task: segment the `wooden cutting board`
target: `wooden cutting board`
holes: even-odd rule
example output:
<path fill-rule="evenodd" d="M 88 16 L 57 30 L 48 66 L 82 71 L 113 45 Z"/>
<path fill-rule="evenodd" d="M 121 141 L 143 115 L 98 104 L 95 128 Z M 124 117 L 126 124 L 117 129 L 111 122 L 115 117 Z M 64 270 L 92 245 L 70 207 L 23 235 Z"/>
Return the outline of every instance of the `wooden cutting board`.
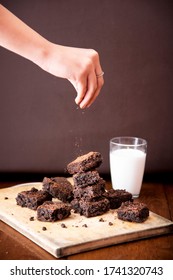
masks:
<path fill-rule="evenodd" d="M 53 255 L 58 258 L 77 253 L 120 243 L 141 239 L 173 232 L 173 222 L 162 217 L 150 211 L 150 217 L 143 223 L 137 223 L 125 222 L 118 219 L 117 216 L 116 210 L 111 210 L 103 215 L 90 218 L 83 217 L 78 214 L 73 213 L 65 220 L 52 223 L 38 221 L 36 218 L 36 211 L 18 206 L 15 199 L 18 193 L 24 190 L 28 190 L 34 187 L 38 189 L 42 189 L 42 183 L 29 183 L 14 186 L 9 188 L 0 189 L 0 219 L 9 225 Z M 63 223 L 67 226 L 64 228 L 60 225 Z M 34 221 L 30 221 L 30 217 L 34 217 Z M 101 217 L 104 221 L 99 221 Z M 47 230 L 42 230 L 45 226 Z"/>

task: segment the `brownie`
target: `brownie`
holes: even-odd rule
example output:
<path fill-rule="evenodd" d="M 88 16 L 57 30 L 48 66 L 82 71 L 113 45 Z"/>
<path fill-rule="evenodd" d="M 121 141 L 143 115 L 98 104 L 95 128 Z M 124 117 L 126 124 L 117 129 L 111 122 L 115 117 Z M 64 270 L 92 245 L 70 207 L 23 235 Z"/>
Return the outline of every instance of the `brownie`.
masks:
<path fill-rule="evenodd" d="M 108 200 L 105 198 L 100 198 L 100 197 L 92 201 L 88 201 L 84 199 L 76 200 L 72 206 L 75 211 L 87 217 L 92 217 L 104 214 L 106 212 L 110 209 L 110 205 L 109 200 Z"/>
<path fill-rule="evenodd" d="M 71 201 L 70 205 L 71 203 L 71 208 L 73 209 L 75 213 L 78 213 L 82 215 L 82 211 L 80 207 L 80 202 L 79 204 L 80 200 L 76 198 L 75 198 Z"/>
<path fill-rule="evenodd" d="M 42 190 L 39 190 L 33 187 L 32 189 L 27 191 L 23 191 L 19 193 L 18 194 L 16 198 L 17 205 L 21 206 L 22 207 L 26 207 L 31 209 L 36 210 L 38 206 L 42 204 L 44 202 L 48 200 L 52 200 L 52 196 L 48 193 Z"/>
<path fill-rule="evenodd" d="M 127 201 L 129 202 L 123 202 L 121 206 L 117 210 L 117 214 L 119 219 L 126 221 L 135 222 L 139 223 L 143 222 L 148 218 L 149 214 L 149 210 L 146 204 L 138 202 L 133 202 Z"/>
<path fill-rule="evenodd" d="M 66 203 L 66 202 L 70 202 L 73 198 L 73 187 L 69 181 L 64 177 L 57 177 L 49 178 L 45 177 L 43 180 L 43 190 L 48 192 L 50 194 L 55 198 L 57 198 Z"/>
<path fill-rule="evenodd" d="M 71 209 L 70 205 L 66 204 L 67 203 L 59 202 L 47 201 L 45 202 L 37 208 L 37 219 L 41 221 L 52 222 L 59 220 L 61 220 L 67 218 L 71 213 Z"/>
<path fill-rule="evenodd" d="M 84 188 L 78 187 L 74 187 L 73 194 L 74 194 L 74 198 L 80 199 L 83 198 L 89 201 L 93 200 L 93 198 L 102 196 L 104 194 L 105 190 L 105 181 L 101 179 L 100 182 L 94 185 L 88 186 Z"/>
<path fill-rule="evenodd" d="M 132 201 L 132 194 L 126 191 L 126 190 L 119 189 L 113 190 L 115 189 L 111 189 L 107 191 L 102 195 L 105 197 L 110 201 L 110 209 L 115 209 L 121 206 L 122 202 L 128 201 Z"/>
<path fill-rule="evenodd" d="M 68 164 L 67 167 L 67 171 L 71 174 L 79 173 L 84 172 L 95 169 L 96 168 L 100 166 L 102 162 L 102 157 L 100 153 L 98 152 L 89 152 L 88 154 L 82 155 L 78 157 L 73 161 Z"/>
<path fill-rule="evenodd" d="M 80 187 L 82 188 L 87 186 L 96 184 L 102 179 L 99 174 L 98 171 L 94 170 L 95 171 L 90 171 L 78 173 L 74 174 L 73 177 L 74 186 Z"/>

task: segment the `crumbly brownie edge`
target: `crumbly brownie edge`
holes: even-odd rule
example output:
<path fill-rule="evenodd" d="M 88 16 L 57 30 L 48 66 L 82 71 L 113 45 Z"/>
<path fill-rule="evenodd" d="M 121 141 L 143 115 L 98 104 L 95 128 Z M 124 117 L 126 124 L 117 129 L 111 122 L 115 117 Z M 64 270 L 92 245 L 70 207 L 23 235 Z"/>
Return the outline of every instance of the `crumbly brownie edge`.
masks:
<path fill-rule="evenodd" d="M 74 186 L 81 187 L 81 188 L 84 187 L 91 185 L 97 184 L 102 178 L 100 176 L 98 172 L 99 171 L 94 170 L 92 171 L 90 171 L 78 173 L 74 174 L 73 177 Z"/>
<path fill-rule="evenodd" d="M 110 201 L 110 209 L 116 209 L 120 207 L 123 202 L 129 201 L 133 201 L 132 196 L 133 195 L 125 190 L 119 190 L 109 189 L 111 190 L 107 190 L 103 195 L 105 197 Z"/>
<path fill-rule="evenodd" d="M 81 209 L 82 215 L 83 215 L 88 218 L 91 217 L 97 216 L 101 215 L 105 213 L 110 210 L 110 205 L 109 201 L 105 198 L 101 198 L 100 200 L 89 202 L 85 200 L 80 200 L 79 203 Z"/>
<path fill-rule="evenodd" d="M 71 174 L 79 173 L 84 172 L 98 168 L 101 164 L 103 160 L 101 154 L 98 152 L 89 152 L 88 154 L 80 156 L 73 161 L 67 165 L 67 171 Z"/>
<path fill-rule="evenodd" d="M 44 203 L 44 202 L 49 200 L 50 201 L 52 200 L 52 196 L 48 193 L 42 190 L 38 190 L 34 188 L 31 188 L 33 189 L 27 191 L 23 191 L 19 193 L 18 194 L 16 198 L 16 204 L 22 207 L 26 207 L 33 210 L 36 210 L 38 206 Z"/>
<path fill-rule="evenodd" d="M 50 193 L 54 198 L 58 198 L 59 199 L 65 203 L 69 203 L 73 198 L 73 187 L 69 181 L 64 177 L 54 177 L 52 178 L 47 178 L 43 180 L 43 190 L 44 190 Z"/>
<path fill-rule="evenodd" d="M 73 191 L 74 197 L 74 198 L 81 199 L 83 198 L 88 201 L 94 200 L 93 199 L 98 197 L 102 197 L 105 191 L 105 185 L 103 184 L 98 184 L 96 185 L 88 186 L 84 188 L 76 187 L 75 187 Z"/>
<path fill-rule="evenodd" d="M 51 202 L 45 202 L 37 208 L 37 219 L 40 221 L 54 222 L 58 220 L 62 220 L 68 217 L 71 213 L 71 206 L 63 203 L 64 202 L 57 203 Z"/>
<path fill-rule="evenodd" d="M 130 202 L 126 202 L 122 203 L 121 207 L 119 209 L 118 207 L 117 214 L 119 219 L 126 221 L 140 223 L 144 222 L 149 216 L 149 209 L 146 204 L 142 203 L 135 203 L 128 201 Z"/>

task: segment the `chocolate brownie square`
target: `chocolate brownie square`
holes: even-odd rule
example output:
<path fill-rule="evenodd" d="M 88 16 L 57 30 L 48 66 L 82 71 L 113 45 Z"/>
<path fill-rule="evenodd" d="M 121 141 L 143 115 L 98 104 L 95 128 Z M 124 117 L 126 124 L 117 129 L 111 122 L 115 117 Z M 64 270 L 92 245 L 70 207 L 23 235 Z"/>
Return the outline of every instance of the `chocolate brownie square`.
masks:
<path fill-rule="evenodd" d="M 84 172 L 95 169 L 96 168 L 100 166 L 102 162 L 102 157 L 100 153 L 98 152 L 90 152 L 86 154 L 78 157 L 73 161 L 67 165 L 67 171 L 71 174 L 79 173 Z"/>
<path fill-rule="evenodd" d="M 102 179 L 99 174 L 98 171 L 94 170 L 95 171 L 90 171 L 78 173 L 74 174 L 73 177 L 74 186 L 80 187 L 82 188 L 87 186 L 96 184 Z"/>
<path fill-rule="evenodd" d="M 105 198 L 97 198 L 96 200 L 92 201 L 87 201 L 83 199 L 79 200 L 79 205 L 78 209 L 79 209 L 81 215 L 83 215 L 87 217 L 92 217 L 104 214 L 106 212 L 110 209 L 110 205 L 109 200 L 108 200 Z"/>
<path fill-rule="evenodd" d="M 109 189 L 111 190 L 107 190 L 103 195 L 105 197 L 110 201 L 110 209 L 115 209 L 121 206 L 122 202 L 128 201 L 132 201 L 132 194 L 126 191 L 126 190 L 119 189 L 113 190 L 115 189 Z"/>
<path fill-rule="evenodd" d="M 138 202 L 132 202 L 128 201 L 130 202 L 123 202 L 121 206 L 117 210 L 117 214 L 119 219 L 126 221 L 141 223 L 145 221 L 148 218 L 149 214 L 149 210 L 146 204 Z"/>
<path fill-rule="evenodd" d="M 104 194 L 105 190 L 105 181 L 101 179 L 100 182 L 95 185 L 88 186 L 84 188 L 78 187 L 74 187 L 73 194 L 74 194 L 74 198 L 80 199 L 83 198 L 89 201 L 90 201 L 97 197 L 101 197 Z"/>
<path fill-rule="evenodd" d="M 42 190 L 39 190 L 33 187 L 32 189 L 27 191 L 23 191 L 19 193 L 18 194 L 16 198 L 17 205 L 21 206 L 22 207 L 26 207 L 31 209 L 36 210 L 38 206 L 42 204 L 44 202 L 48 200 L 52 200 L 52 196 L 48 193 Z"/>
<path fill-rule="evenodd" d="M 68 217 L 71 213 L 71 209 L 70 205 L 66 204 L 62 202 L 58 202 L 49 201 L 45 202 L 37 208 L 37 219 L 41 221 L 49 222 L 53 222 L 55 221 L 64 219 Z"/>
<path fill-rule="evenodd" d="M 45 177 L 43 180 L 43 190 L 48 192 L 50 194 L 55 198 L 57 198 L 66 203 L 66 202 L 70 202 L 73 198 L 73 187 L 69 181 L 64 177 L 57 177 L 49 178 Z"/>

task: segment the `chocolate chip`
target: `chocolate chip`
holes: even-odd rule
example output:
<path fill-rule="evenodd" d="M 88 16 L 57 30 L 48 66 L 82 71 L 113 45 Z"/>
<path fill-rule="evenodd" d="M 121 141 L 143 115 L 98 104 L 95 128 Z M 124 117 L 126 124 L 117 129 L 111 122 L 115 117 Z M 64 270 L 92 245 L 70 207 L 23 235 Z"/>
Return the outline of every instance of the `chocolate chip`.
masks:
<path fill-rule="evenodd" d="M 3 198 L 6 200 L 9 198 L 7 197 Z"/>
<path fill-rule="evenodd" d="M 42 228 L 43 231 L 46 231 L 47 229 L 44 225 Z"/>
<path fill-rule="evenodd" d="M 99 222 L 104 222 L 104 220 L 105 219 L 101 218 L 100 217 Z"/>
<path fill-rule="evenodd" d="M 83 224 L 82 227 L 88 227 L 87 224 Z"/>
<path fill-rule="evenodd" d="M 62 228 L 66 228 L 66 226 L 63 222 L 61 225 Z"/>
<path fill-rule="evenodd" d="M 34 217 L 32 217 L 34 216 L 30 217 L 29 221 L 30 219 L 30 221 L 34 221 Z"/>
<path fill-rule="evenodd" d="M 114 224 L 111 222 L 109 222 L 109 225 L 112 226 Z"/>

